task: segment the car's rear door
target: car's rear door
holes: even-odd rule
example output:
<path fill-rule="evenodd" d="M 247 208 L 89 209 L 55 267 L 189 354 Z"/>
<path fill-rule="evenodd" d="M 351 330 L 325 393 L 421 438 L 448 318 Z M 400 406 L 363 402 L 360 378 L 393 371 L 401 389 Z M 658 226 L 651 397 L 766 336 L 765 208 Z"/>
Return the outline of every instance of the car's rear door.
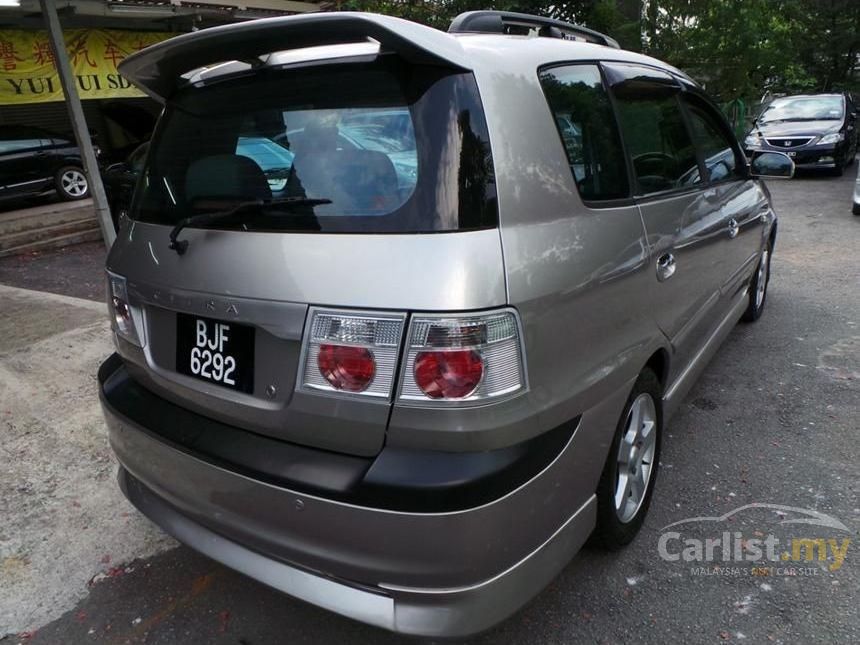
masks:
<path fill-rule="evenodd" d="M 221 422 L 294 443 L 351 454 L 374 455 L 382 448 L 392 406 L 400 346 L 408 313 L 474 311 L 505 306 L 506 299 L 493 170 L 486 124 L 474 75 L 407 61 L 394 54 L 347 56 L 337 62 L 318 61 L 313 50 L 304 63 L 187 87 L 169 102 L 154 134 L 130 212 L 133 226 L 124 227 L 107 261 L 118 285 L 127 277 L 127 300 L 139 322 L 139 351 L 126 351 L 133 377 L 161 396 Z M 409 119 L 408 139 L 401 153 L 384 153 L 385 134 L 376 130 L 364 133 L 379 149 L 342 146 L 345 119 L 388 114 Z M 336 392 L 330 385 L 344 375 L 337 366 L 348 360 L 359 371 L 368 365 L 367 357 L 336 348 L 358 343 L 373 356 L 375 365 L 355 388 Z M 367 48 L 350 45 L 349 49 L 361 55 Z"/>
<path fill-rule="evenodd" d="M 721 202 L 716 194 L 705 189 L 703 170 L 696 153 L 679 98 L 683 90 L 679 81 L 666 72 L 637 65 L 608 63 L 603 66 L 611 85 L 627 154 L 632 168 L 634 191 L 647 234 L 652 266 L 652 314 L 677 353 L 672 365 L 681 369 L 694 354 L 715 325 L 720 299 L 723 265 L 717 246 L 723 228 Z"/>

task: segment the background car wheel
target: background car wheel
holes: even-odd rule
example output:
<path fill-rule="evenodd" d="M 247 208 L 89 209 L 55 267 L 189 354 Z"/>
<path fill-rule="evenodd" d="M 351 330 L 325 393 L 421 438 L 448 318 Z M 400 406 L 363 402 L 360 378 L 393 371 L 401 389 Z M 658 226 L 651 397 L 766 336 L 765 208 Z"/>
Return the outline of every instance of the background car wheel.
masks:
<path fill-rule="evenodd" d="M 657 376 L 649 369 L 645 369 L 639 376 L 623 410 L 597 490 L 597 524 L 592 541 L 600 547 L 609 550 L 616 550 L 631 542 L 640 529 L 649 506 L 658 470 L 662 432 L 661 389 Z"/>
<path fill-rule="evenodd" d="M 87 178 L 83 169 L 73 166 L 66 166 L 57 171 L 55 178 L 55 184 L 57 192 L 61 199 L 66 200 L 76 200 L 86 198 L 89 194 L 89 187 Z"/>
<path fill-rule="evenodd" d="M 860 216 L 860 204 L 855 203 L 852 208 L 852 212 L 855 216 L 856 215 Z"/>
<path fill-rule="evenodd" d="M 749 288 L 749 301 L 748 306 L 741 318 L 743 322 L 753 322 L 759 319 L 763 311 L 765 305 L 770 274 L 771 248 L 769 243 L 762 252 L 759 262 Z"/>

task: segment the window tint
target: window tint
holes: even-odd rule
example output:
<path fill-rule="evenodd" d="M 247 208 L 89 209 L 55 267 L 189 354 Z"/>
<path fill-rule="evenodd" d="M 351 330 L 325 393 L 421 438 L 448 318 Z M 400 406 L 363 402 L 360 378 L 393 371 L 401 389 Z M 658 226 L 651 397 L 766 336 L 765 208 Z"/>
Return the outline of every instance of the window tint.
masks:
<path fill-rule="evenodd" d="M 578 65 L 542 71 L 540 77 L 543 87 L 581 196 L 585 200 L 601 200 L 628 197 L 629 189 L 624 158 L 609 99 L 603 85 L 598 67 L 594 65 Z"/>
<path fill-rule="evenodd" d="M 142 170 L 148 148 L 149 143 L 144 143 L 136 148 L 127 159 L 127 164 L 132 171 L 136 173 Z"/>
<path fill-rule="evenodd" d="M 675 89 L 665 85 L 651 84 L 637 80 L 635 90 L 626 88 L 627 81 L 613 88 L 617 101 L 621 129 L 628 151 L 632 158 L 640 194 L 647 194 L 691 186 L 701 182 L 695 151 L 683 118 Z"/>
<path fill-rule="evenodd" d="M 737 161 L 731 141 L 724 133 L 718 122 L 716 117 L 711 111 L 694 99 L 685 98 L 690 117 L 690 123 L 695 145 L 703 159 L 709 181 L 722 181 L 737 176 Z"/>
<path fill-rule="evenodd" d="M 356 232 L 419 232 L 465 230 L 497 225 L 493 166 L 483 112 L 473 76 L 433 67 L 407 66 L 399 58 L 387 56 L 373 62 L 262 71 L 198 88 L 190 87 L 174 98 L 161 120 L 146 159 L 141 187 L 136 193 L 131 215 L 136 220 L 171 225 L 186 217 L 206 212 L 228 211 L 240 203 L 251 205 L 211 225 L 230 230 Z M 331 201 L 324 204 L 300 204 L 301 199 Z"/>
<path fill-rule="evenodd" d="M 40 136 L 38 132 L 35 132 L 31 129 L 17 128 L 13 129 L 4 130 L 0 139 L 0 153 L 8 153 L 26 150 L 37 149 L 47 144 Z"/>

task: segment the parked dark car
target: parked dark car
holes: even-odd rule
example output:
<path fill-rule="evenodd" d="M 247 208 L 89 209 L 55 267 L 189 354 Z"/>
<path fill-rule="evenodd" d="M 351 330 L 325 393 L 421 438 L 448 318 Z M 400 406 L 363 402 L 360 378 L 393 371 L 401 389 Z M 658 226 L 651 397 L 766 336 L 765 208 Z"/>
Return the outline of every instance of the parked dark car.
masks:
<path fill-rule="evenodd" d="M 82 199 L 89 196 L 89 186 L 79 150 L 72 137 L 49 132 L 38 128 L 25 126 L 0 126 L 0 199 L 16 198 L 42 195 L 54 190 L 64 200 Z"/>
<path fill-rule="evenodd" d="M 786 153 L 794 159 L 797 168 L 814 168 L 829 169 L 840 176 L 845 167 L 852 165 L 858 148 L 858 139 L 856 127 L 857 107 L 850 94 L 846 93 L 829 94 L 799 95 L 779 98 L 771 101 L 759 116 L 745 139 L 744 146 L 747 156 L 759 151 L 778 151 Z"/>
<path fill-rule="evenodd" d="M 121 213 L 129 211 L 136 182 L 144 163 L 150 142 L 144 142 L 136 147 L 128 156 L 125 161 L 115 163 L 108 166 L 102 171 L 103 183 L 115 228 L 118 228 L 118 224 Z"/>

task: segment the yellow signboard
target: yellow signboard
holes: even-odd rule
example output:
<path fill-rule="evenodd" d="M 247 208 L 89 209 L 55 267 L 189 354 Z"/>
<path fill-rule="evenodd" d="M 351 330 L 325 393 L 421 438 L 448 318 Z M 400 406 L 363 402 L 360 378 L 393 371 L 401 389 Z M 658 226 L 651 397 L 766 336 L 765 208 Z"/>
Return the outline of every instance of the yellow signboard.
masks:
<path fill-rule="evenodd" d="M 80 98 L 87 99 L 137 97 L 144 96 L 117 72 L 117 65 L 126 57 L 139 50 L 177 34 L 93 29 L 64 31 L 65 43 Z M 42 31 L 0 30 L 0 105 L 6 105 L 63 101 L 64 97 L 47 33 Z"/>

